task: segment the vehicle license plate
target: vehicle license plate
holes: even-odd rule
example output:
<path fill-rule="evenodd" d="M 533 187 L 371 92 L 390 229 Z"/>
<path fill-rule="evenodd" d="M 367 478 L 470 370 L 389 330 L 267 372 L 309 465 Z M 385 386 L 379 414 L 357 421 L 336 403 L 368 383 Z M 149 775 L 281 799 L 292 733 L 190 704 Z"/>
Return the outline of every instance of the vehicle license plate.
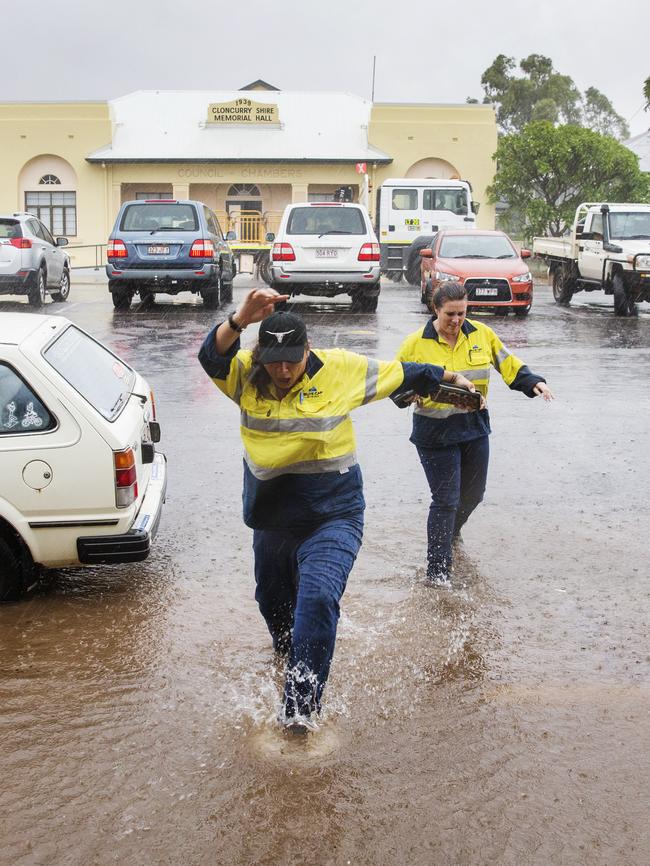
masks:
<path fill-rule="evenodd" d="M 498 295 L 498 289 L 493 287 L 488 287 L 484 288 L 476 288 L 475 291 L 476 296 L 494 296 Z"/>
<path fill-rule="evenodd" d="M 338 250 L 333 248 L 317 248 L 315 252 L 316 254 L 316 258 L 336 258 L 338 255 Z"/>
<path fill-rule="evenodd" d="M 148 246 L 148 255 L 165 255 L 169 254 L 169 246 Z"/>

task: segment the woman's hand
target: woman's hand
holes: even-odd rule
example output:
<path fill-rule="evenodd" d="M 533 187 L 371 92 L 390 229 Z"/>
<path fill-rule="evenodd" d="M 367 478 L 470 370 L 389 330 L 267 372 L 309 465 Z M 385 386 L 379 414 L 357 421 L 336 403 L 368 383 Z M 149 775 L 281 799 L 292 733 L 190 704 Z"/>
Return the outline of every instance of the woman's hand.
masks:
<path fill-rule="evenodd" d="M 243 328 L 250 324 L 261 321 L 274 312 L 276 304 L 280 302 L 285 301 L 291 296 L 287 295 L 282 295 L 273 289 L 269 288 L 262 289 L 253 289 L 247 294 L 243 302 L 234 314 L 236 322 Z"/>
<path fill-rule="evenodd" d="M 464 388 L 472 392 L 476 391 L 474 384 L 460 373 L 446 370 L 444 370 L 442 381 L 447 384 Z"/>
<path fill-rule="evenodd" d="M 551 401 L 555 398 L 550 388 L 543 382 L 539 382 L 534 386 L 533 390 L 536 396 L 542 396 L 545 401 Z"/>

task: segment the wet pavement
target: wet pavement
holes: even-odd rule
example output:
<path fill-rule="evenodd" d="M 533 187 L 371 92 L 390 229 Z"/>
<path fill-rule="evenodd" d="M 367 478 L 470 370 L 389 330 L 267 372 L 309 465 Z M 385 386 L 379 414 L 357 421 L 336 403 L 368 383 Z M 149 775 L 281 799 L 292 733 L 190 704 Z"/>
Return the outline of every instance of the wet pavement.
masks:
<path fill-rule="evenodd" d="M 0 608 L 0 862 L 2 866 L 131 864 L 267 866 L 385 864 L 641 866 L 650 862 L 650 686 L 647 480 L 650 476 L 649 421 L 650 305 L 643 303 L 638 319 L 614 319 L 610 299 L 595 293 L 560 309 L 541 285 L 529 318 L 487 318 L 510 349 L 547 378 L 557 397 L 551 406 L 509 391 L 494 374 L 490 393 L 492 454 L 486 499 L 464 530 L 453 589 L 433 589 L 423 581 L 428 490 L 409 436 L 410 416 L 386 401 L 357 411 L 356 430 L 368 504 L 364 545 L 347 587 L 322 728 L 304 741 L 283 738 L 275 723 L 282 677 L 253 598 L 251 535 L 241 522 L 241 455 L 237 411 L 213 386 L 195 360 L 198 346 L 220 311 L 208 311 L 188 293 L 125 313 L 113 311 L 103 276 L 76 273 L 69 304 L 47 304 L 46 312 L 66 315 L 112 347 L 146 376 L 155 390 L 170 478 L 167 504 L 153 555 L 141 565 L 70 571 L 21 603 Z M 416 288 L 386 283 L 377 314 L 352 314 L 343 299 L 319 303 L 298 299 L 315 346 L 341 346 L 382 358 L 392 357 L 403 337 L 426 321 Z M 25 302 L 3 300 L 0 309 L 31 313 Z M 234 305 L 248 284 L 237 278 Z"/>

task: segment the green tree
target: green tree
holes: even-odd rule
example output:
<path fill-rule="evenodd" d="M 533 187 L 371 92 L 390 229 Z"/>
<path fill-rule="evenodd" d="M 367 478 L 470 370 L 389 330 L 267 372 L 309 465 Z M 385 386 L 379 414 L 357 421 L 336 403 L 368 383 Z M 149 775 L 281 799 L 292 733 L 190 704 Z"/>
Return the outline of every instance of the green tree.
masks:
<path fill-rule="evenodd" d="M 495 104 L 498 125 L 502 132 L 511 132 L 520 130 L 528 123 L 536 119 L 550 119 L 567 123 L 579 123 L 581 115 L 581 95 L 570 77 L 561 75 L 554 70 L 551 58 L 533 53 L 518 64 L 522 74 L 516 74 L 516 64 L 514 58 L 500 54 L 482 75 L 481 82 L 484 92 L 484 102 Z"/>
<path fill-rule="evenodd" d="M 520 133 L 512 133 L 501 138 L 496 152 L 497 170 L 493 184 L 487 189 L 490 203 L 506 200 L 510 207 L 524 216 L 527 236 L 550 234 L 557 236 L 563 234 L 573 221 L 576 207 L 583 201 L 647 201 L 650 196 L 649 178 L 639 170 L 637 157 L 627 148 L 610 137 L 573 125 L 554 126 L 549 120 L 529 123 Z"/>
<path fill-rule="evenodd" d="M 562 75 L 554 69 L 552 60 L 544 55 L 532 54 L 521 60 L 517 66 L 514 58 L 499 54 L 482 75 L 481 82 L 484 92 L 483 102 L 494 104 L 499 128 L 502 133 L 521 131 L 529 122 L 543 120 L 558 123 L 581 125 L 600 133 L 620 138 L 630 137 L 626 122 L 615 110 L 609 99 L 594 87 L 590 87 L 582 95 L 570 76 Z"/>
<path fill-rule="evenodd" d="M 619 139 L 628 139 L 630 134 L 629 128 L 624 118 L 617 113 L 609 99 L 594 87 L 590 87 L 585 91 L 583 99 L 583 125 L 593 131 Z"/>

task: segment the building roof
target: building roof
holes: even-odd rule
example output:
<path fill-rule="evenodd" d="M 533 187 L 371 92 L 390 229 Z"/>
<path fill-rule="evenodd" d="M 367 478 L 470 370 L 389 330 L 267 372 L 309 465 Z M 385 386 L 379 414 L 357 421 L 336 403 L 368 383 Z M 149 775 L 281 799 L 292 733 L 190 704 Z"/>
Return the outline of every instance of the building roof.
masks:
<path fill-rule="evenodd" d="M 650 173 L 650 130 L 622 142 L 627 147 L 639 157 L 639 166 L 642 171 Z"/>
<path fill-rule="evenodd" d="M 241 91 L 248 90 L 258 90 L 279 91 L 279 88 L 261 79 L 258 79 L 240 88 Z"/>
<path fill-rule="evenodd" d="M 372 103 L 354 95 L 340 92 L 270 92 L 252 100 L 278 106 L 279 122 L 265 126 L 207 123 L 209 104 L 230 102 L 242 98 L 242 91 L 137 91 L 109 102 L 113 128 L 112 143 L 88 155 L 89 162 L 344 162 L 364 162 L 389 163 L 393 158 L 368 144 L 367 134 Z"/>

